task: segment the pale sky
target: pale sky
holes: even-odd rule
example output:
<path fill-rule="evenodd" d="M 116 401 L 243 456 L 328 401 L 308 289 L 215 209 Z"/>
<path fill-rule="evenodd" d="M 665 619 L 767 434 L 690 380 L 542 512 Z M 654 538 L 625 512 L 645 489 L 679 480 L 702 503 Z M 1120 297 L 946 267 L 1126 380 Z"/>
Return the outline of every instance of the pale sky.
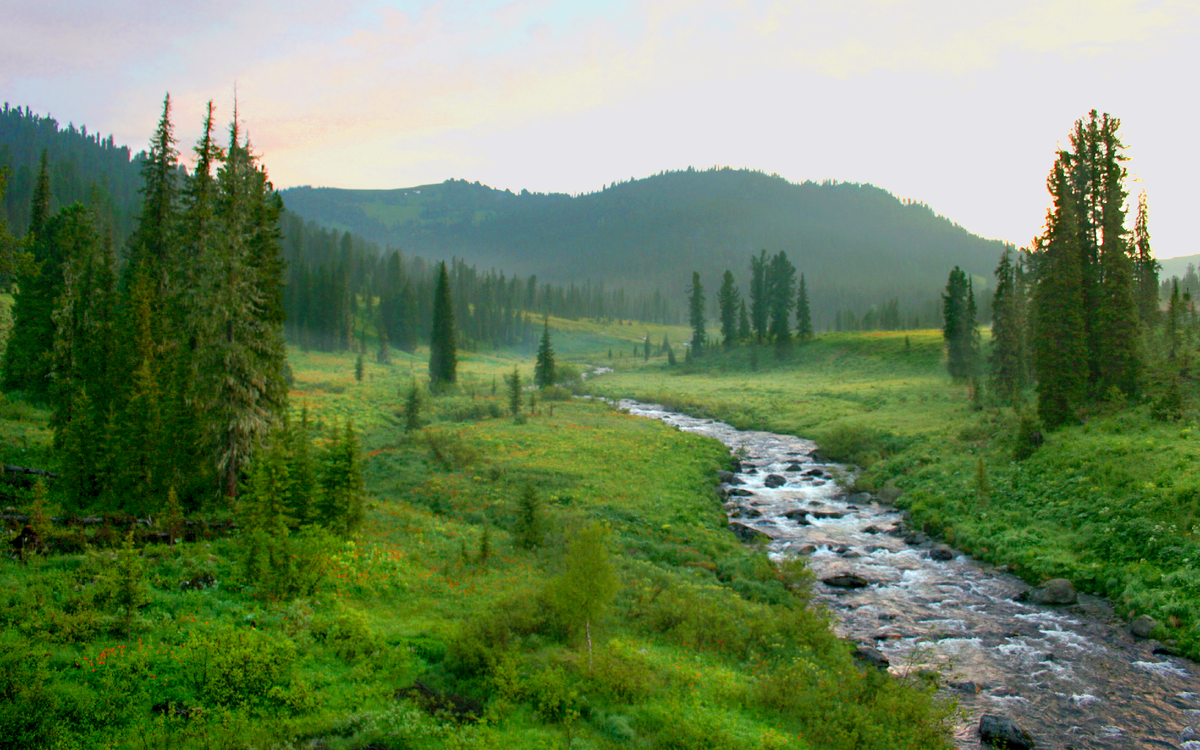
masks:
<path fill-rule="evenodd" d="M 718 165 L 759 169 L 794 181 L 832 179 L 870 183 L 926 204 L 979 235 L 1024 245 L 1041 230 L 1048 201 L 1044 180 L 1073 123 L 1093 108 L 1121 117 L 1132 193 L 1148 192 L 1153 249 L 1160 258 L 1200 253 L 1200 242 L 1190 222 L 1200 204 L 1200 155 L 1189 144 L 1200 123 L 1200 2 L 900 0 L 844 0 L 837 2 L 674 1 L 425 0 L 213 0 L 209 2 L 6 0 L 0 6 L 0 99 L 108 135 L 138 151 L 146 147 L 169 90 L 182 151 L 191 149 L 209 98 L 227 123 L 236 89 L 240 116 L 277 187 L 397 188 L 463 178 L 503 189 L 577 193 L 667 170 Z"/>

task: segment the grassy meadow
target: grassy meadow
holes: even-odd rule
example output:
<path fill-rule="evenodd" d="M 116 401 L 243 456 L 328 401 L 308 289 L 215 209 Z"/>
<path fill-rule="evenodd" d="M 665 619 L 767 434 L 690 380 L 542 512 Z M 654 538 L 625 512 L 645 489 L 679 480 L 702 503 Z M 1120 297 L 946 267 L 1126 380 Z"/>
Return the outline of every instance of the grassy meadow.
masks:
<path fill-rule="evenodd" d="M 1153 393 L 1142 403 L 1113 402 L 1085 414 L 1081 424 L 1049 433 L 1043 446 L 1023 461 L 1014 460 L 1020 417 L 1016 409 L 978 400 L 946 375 L 939 331 L 826 334 L 779 360 L 771 348 L 718 353 L 672 369 L 658 361 L 625 367 L 594 382 L 593 390 L 612 396 L 634 396 L 726 420 L 742 428 L 766 429 L 816 438 L 826 454 L 862 467 L 857 483 L 866 490 L 891 484 L 903 491 L 897 504 L 911 512 L 913 523 L 982 559 L 1009 566 L 1033 584 L 1055 577 L 1069 578 L 1079 589 L 1109 597 L 1124 616 L 1153 615 L 1159 624 L 1154 635 L 1180 653 L 1200 658 L 1200 428 L 1196 421 L 1197 393 L 1185 391 L 1181 419 L 1164 419 L 1155 411 Z"/>
<path fill-rule="evenodd" d="M 523 417 L 512 419 L 504 376 L 517 366 L 527 383 L 533 368 L 530 354 L 460 353 L 460 384 L 434 397 L 425 388 L 425 354 L 396 353 L 390 366 L 367 361 L 362 382 L 355 379 L 355 355 L 291 351 L 292 405 L 323 429 L 352 420 L 362 442 L 367 499 L 366 524 L 350 540 L 315 540 L 305 557 L 306 596 L 274 600 L 250 571 L 254 550 L 238 535 L 165 546 L 105 545 L 0 563 L 0 747 L 267 748 L 947 748 L 953 709 L 918 678 L 894 679 L 852 663 L 849 645 L 832 638 L 824 614 L 806 607 L 809 578 L 801 564 L 779 568 L 730 533 L 716 489 L 717 473 L 729 459 L 723 445 L 619 412 L 598 401 L 570 399 L 565 389 L 523 394 Z M 663 356 L 635 360 L 632 347 L 643 338 L 684 340 L 684 330 L 551 321 L 559 360 L 617 368 L 596 382 L 604 393 L 677 393 L 720 408 L 739 401 L 759 409 L 753 389 L 742 398 L 723 390 L 742 376 L 700 371 L 667 370 Z M 0 462 L 55 469 L 48 413 L 13 397 L 0 402 Z M 961 408 L 961 397 L 931 380 L 920 388 L 947 415 Z M 421 430 L 406 432 L 405 400 L 414 378 L 421 387 Z M 455 707 L 478 711 L 478 722 L 454 721 Z M 841 409 L 851 410 L 869 395 L 849 390 Z M 872 343 L 832 359 L 868 357 Z M 31 492 L 12 490 L 11 502 L 26 507 Z M 785 388 L 769 398 L 782 402 L 795 393 Z M 709 384 L 690 395 L 683 383 Z M 914 384 L 923 359 L 913 354 Z M 746 382 L 770 375 L 766 366 Z"/>

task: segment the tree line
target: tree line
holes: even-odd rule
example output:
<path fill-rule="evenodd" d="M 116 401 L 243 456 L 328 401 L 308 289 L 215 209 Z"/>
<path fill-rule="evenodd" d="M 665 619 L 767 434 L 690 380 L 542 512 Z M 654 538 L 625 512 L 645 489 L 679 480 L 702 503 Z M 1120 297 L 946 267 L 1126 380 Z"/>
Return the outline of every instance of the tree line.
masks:
<path fill-rule="evenodd" d="M 314 438 L 306 424 L 288 427 L 280 216 L 283 206 L 233 112 L 226 142 L 220 142 L 210 102 L 194 152 L 196 167 L 190 174 L 180 168 L 168 96 L 147 156 L 143 160 L 140 210 L 123 254 L 119 254 L 113 229 L 95 209 L 76 202 L 55 212 L 50 204 L 52 173 L 44 153 L 33 191 L 28 229 L 8 270 L 17 274 L 13 329 L 3 358 L 3 385 L 51 406 L 54 443 L 64 466 L 59 484 L 68 509 L 96 508 L 139 515 L 231 508 L 242 484 L 261 485 L 260 474 L 251 471 L 253 456 L 264 443 L 306 455 Z M 294 472 L 320 475 L 324 500 L 305 502 L 314 509 L 346 494 L 345 452 L 357 450 L 349 425 L 322 455 Z"/>
<path fill-rule="evenodd" d="M 956 379 L 986 378 L 993 393 L 1005 403 L 1016 403 L 1028 386 L 1035 388 L 1038 416 L 1049 429 L 1077 421 L 1080 411 L 1098 403 L 1141 398 L 1160 386 L 1164 373 L 1178 372 L 1179 340 L 1186 309 L 1177 292 L 1165 315 L 1160 309 L 1159 267 L 1151 251 L 1146 196 L 1140 195 L 1132 227 L 1128 226 L 1125 147 L 1119 135 L 1120 119 L 1093 110 L 1074 124 L 1067 147 L 1059 151 L 1046 184 L 1053 202 L 1043 232 L 1026 249 L 1005 248 L 996 269 L 996 286 L 992 299 L 992 345 L 986 362 L 982 359 L 972 284 L 958 267 L 952 271 L 943 296 L 948 369 Z"/>
<path fill-rule="evenodd" d="M 747 299 L 743 297 L 731 270 L 725 270 L 716 298 L 721 344 L 727 350 L 746 343 L 775 345 L 777 352 L 783 354 L 793 342 L 808 342 L 814 335 L 808 288 L 804 273 L 796 278 L 796 270 L 783 250 L 770 256 L 765 249 L 750 258 L 750 281 Z M 699 355 L 709 342 L 706 326 L 706 298 L 699 272 L 693 272 L 687 299 L 690 325 L 692 332 L 688 356 Z M 792 320 L 793 311 L 795 315 L 794 332 Z"/>

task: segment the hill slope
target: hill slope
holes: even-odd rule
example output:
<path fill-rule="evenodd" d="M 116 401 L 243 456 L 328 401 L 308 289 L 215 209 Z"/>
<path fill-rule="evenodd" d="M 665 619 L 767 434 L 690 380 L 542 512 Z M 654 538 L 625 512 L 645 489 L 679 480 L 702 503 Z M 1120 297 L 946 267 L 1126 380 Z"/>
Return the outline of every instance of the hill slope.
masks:
<path fill-rule="evenodd" d="M 815 307 L 831 315 L 834 308 L 858 309 L 896 297 L 909 312 L 937 297 L 949 270 L 956 265 L 988 279 L 1003 247 L 999 242 L 981 239 L 921 204 L 903 202 L 879 187 L 847 183 L 793 183 L 756 171 L 722 169 L 666 173 L 617 185 L 586 195 L 514 193 L 460 180 L 399 190 L 349 190 L 303 187 L 282 191 L 286 207 L 307 219 L 343 228 L 412 253 L 440 256 L 458 255 L 470 262 L 562 281 L 601 280 L 610 285 L 662 289 L 682 297 L 690 270 L 700 270 L 706 286 L 714 293 L 721 273 L 728 268 L 744 283 L 749 257 L 761 250 L 784 251 L 808 280 Z"/>

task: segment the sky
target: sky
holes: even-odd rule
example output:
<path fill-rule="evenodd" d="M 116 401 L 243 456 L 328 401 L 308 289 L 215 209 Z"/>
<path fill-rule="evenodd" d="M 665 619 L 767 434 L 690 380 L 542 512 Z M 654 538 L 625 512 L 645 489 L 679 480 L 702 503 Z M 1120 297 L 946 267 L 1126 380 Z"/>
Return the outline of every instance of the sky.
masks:
<path fill-rule="evenodd" d="M 236 109 L 276 187 L 400 188 L 464 178 L 503 189 L 579 193 L 666 170 L 720 166 L 755 168 L 796 182 L 827 179 L 870 183 L 922 203 L 979 235 L 1024 246 L 1041 231 L 1049 201 L 1044 181 L 1074 122 L 1094 108 L 1121 118 L 1132 199 L 1146 191 L 1153 250 L 1161 258 L 1200 253 L 1200 242 L 1189 221 L 1200 201 L 1200 151 L 1184 147 L 1200 122 L 1200 2 L 1097 0 L 843 0 L 836 2 L 725 0 L 445 0 L 211 0 L 205 4 L 162 0 L 6 0 L 0 6 L 0 99 L 107 136 L 138 151 L 147 146 L 169 91 L 182 152 L 194 145 L 208 100 L 225 123 Z"/>

